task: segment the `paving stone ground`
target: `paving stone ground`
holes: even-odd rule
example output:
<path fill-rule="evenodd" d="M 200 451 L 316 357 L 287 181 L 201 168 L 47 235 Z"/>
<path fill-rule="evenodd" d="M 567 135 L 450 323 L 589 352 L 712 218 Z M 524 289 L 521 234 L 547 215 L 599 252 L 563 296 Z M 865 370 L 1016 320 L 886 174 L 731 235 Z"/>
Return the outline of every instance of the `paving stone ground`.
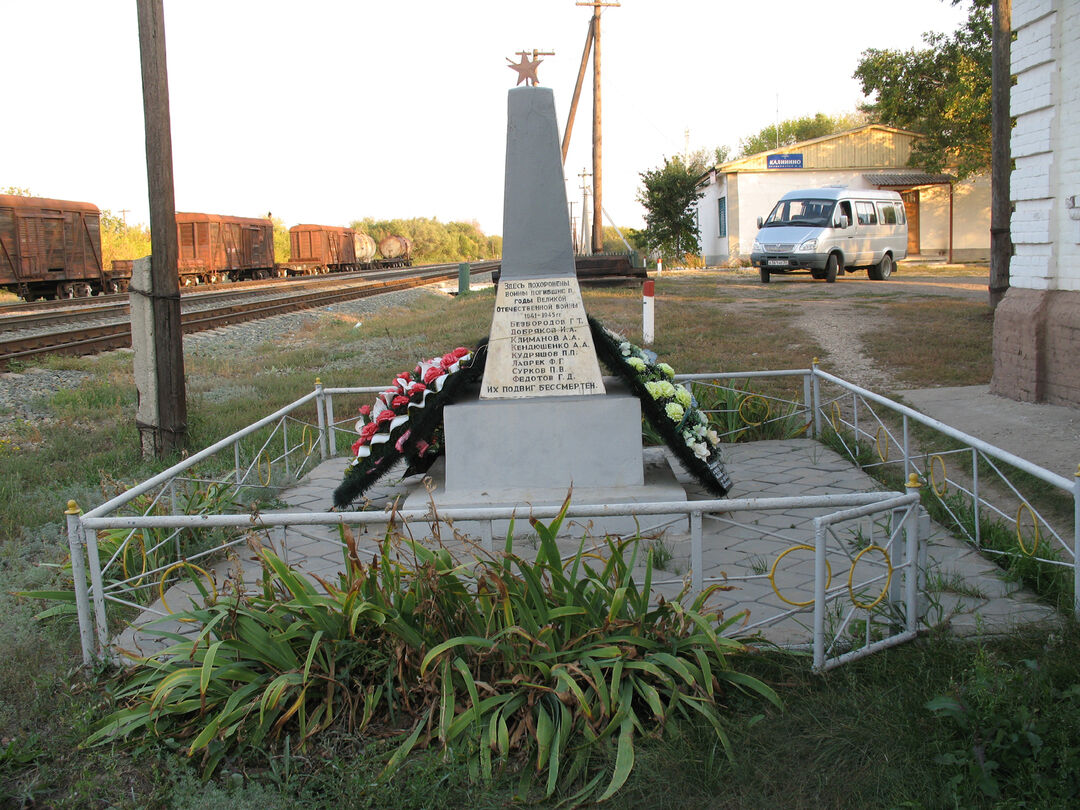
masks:
<path fill-rule="evenodd" d="M 812 610 L 787 604 L 813 599 L 813 553 L 795 546 L 813 543 L 813 517 L 838 510 L 820 508 L 712 514 L 703 521 L 703 571 L 707 581 L 718 581 L 726 587 L 715 598 L 728 616 L 741 614 L 740 633 L 755 632 L 776 643 L 803 644 L 811 642 Z M 925 625 L 948 624 L 952 631 L 964 636 L 1001 634 L 1028 622 L 1057 621 L 1057 613 L 1019 585 L 1002 578 L 998 566 L 924 517 L 928 531 L 925 587 L 920 600 Z M 880 485 L 854 465 L 812 438 L 725 445 L 725 455 L 734 483 L 730 498 L 803 496 L 875 491 Z M 883 592 L 887 576 L 885 555 L 871 548 L 854 566 L 853 559 L 868 543 L 886 546 L 888 534 L 887 517 L 841 523 L 829 545 L 830 589 L 846 590 L 850 572 L 850 597 L 838 599 L 829 627 L 851 634 L 866 612 L 851 608 L 851 596 L 867 605 Z M 301 526 L 275 532 L 266 540 L 297 570 L 333 581 L 342 569 L 343 551 L 337 527 Z M 161 648 L 161 641 L 145 631 L 146 623 L 156 619 L 158 629 L 189 633 L 193 626 L 159 618 L 161 613 L 185 609 L 200 597 L 194 583 L 184 582 L 166 592 L 167 610 L 160 600 L 117 637 L 113 647 L 130 655 L 148 655 Z M 690 559 L 690 539 L 685 519 L 658 528 L 642 520 L 642 535 L 646 544 L 660 543 L 671 556 L 663 571 L 656 572 L 657 591 L 669 599 L 682 588 Z M 333 489 L 340 483 L 346 462 L 334 458 L 319 465 L 279 497 L 291 506 L 281 512 L 329 512 Z M 236 560 L 223 560 L 205 568 L 219 589 L 227 579 L 253 588 L 260 574 L 252 549 L 242 549 Z M 391 483 L 370 494 L 372 508 L 383 508 L 421 483 L 416 478 Z M 442 525 L 440 543 L 466 560 L 483 548 Z M 374 553 L 385 528 L 377 526 L 357 530 L 361 556 Z M 710 498 L 674 461 L 673 468 L 691 500 Z M 524 520 L 515 551 L 528 559 L 536 538 Z M 409 524 L 413 538 L 432 542 L 429 525 Z M 568 538 L 561 543 L 567 556 L 575 551 L 579 542 Z M 607 554 L 601 541 L 589 539 L 600 554 Z"/>

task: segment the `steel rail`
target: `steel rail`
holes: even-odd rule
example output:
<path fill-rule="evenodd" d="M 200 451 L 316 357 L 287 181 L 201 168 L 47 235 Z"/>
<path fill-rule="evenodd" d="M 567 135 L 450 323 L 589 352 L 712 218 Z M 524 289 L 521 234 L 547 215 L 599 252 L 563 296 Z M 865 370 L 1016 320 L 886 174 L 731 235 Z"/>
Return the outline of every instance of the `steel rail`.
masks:
<path fill-rule="evenodd" d="M 381 280 L 363 279 L 360 284 L 348 285 L 348 279 L 321 279 L 317 286 L 333 288 L 312 291 L 308 288 L 298 295 L 288 294 L 268 299 L 264 296 L 248 303 L 234 303 L 219 308 L 181 314 L 182 330 L 187 334 L 305 309 L 317 308 L 344 301 L 412 288 L 457 278 L 457 265 L 436 265 L 417 274 L 417 268 L 408 268 L 405 275 L 399 273 L 394 277 Z M 87 354 L 131 346 L 130 321 L 124 320 L 119 322 L 0 341 L 0 370 L 13 360 L 24 360 L 48 354 Z M 473 273 L 488 272 L 497 261 L 474 265 Z"/>

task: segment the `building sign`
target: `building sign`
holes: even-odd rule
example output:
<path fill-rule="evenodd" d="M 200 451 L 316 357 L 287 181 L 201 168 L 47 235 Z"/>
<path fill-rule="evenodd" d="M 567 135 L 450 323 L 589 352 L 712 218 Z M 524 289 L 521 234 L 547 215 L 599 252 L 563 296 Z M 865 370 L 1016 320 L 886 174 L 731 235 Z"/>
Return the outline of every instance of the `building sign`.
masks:
<path fill-rule="evenodd" d="M 799 169 L 803 168 L 803 156 L 800 152 L 793 154 L 776 154 L 767 156 L 767 169 Z"/>

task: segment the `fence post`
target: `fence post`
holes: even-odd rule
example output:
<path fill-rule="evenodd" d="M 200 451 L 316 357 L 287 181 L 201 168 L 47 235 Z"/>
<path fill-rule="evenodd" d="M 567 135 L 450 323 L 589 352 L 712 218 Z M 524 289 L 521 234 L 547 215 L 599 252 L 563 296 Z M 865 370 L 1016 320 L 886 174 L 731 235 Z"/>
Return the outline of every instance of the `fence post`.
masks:
<path fill-rule="evenodd" d="M 904 463 L 904 475 L 907 476 L 913 471 L 913 467 L 910 456 L 909 429 L 909 420 L 907 414 L 903 414 L 903 441 Z"/>
<path fill-rule="evenodd" d="M 852 391 L 853 415 L 854 445 L 856 458 L 858 458 L 859 450 L 860 432 L 859 425 L 858 406 L 859 396 Z"/>
<path fill-rule="evenodd" d="M 920 501 L 916 501 L 909 509 L 905 518 L 906 560 L 905 576 L 906 628 L 910 633 L 917 630 L 919 617 L 918 604 L 919 562 L 919 551 L 921 540 L 919 533 L 919 511 Z M 921 486 L 917 474 L 911 473 L 906 484 L 906 493 L 918 496 Z"/>
<path fill-rule="evenodd" d="M 325 402 L 326 408 L 326 419 L 328 427 L 329 445 L 329 453 L 330 457 L 335 457 L 337 453 L 336 450 L 336 432 L 333 404 L 333 398 L 332 394 L 327 394 Z"/>
<path fill-rule="evenodd" d="M 979 483 L 978 460 L 978 450 L 972 447 L 972 500 L 975 542 L 976 548 L 981 549 L 981 525 L 980 506 Z"/>
<path fill-rule="evenodd" d="M 703 549 L 702 526 L 702 512 L 691 512 L 690 519 L 692 570 L 691 580 L 692 589 L 695 594 L 700 594 L 703 590 Z"/>
<path fill-rule="evenodd" d="M 91 528 L 84 528 L 84 534 L 91 584 L 97 639 L 96 650 L 98 655 L 103 655 L 108 642 L 108 635 L 103 588 L 103 578 L 100 563 L 97 541 L 97 531 Z"/>
<path fill-rule="evenodd" d="M 811 374 L 808 373 L 803 376 L 803 399 L 806 409 L 806 429 L 812 429 L 813 423 L 813 415 L 811 384 Z"/>
<path fill-rule="evenodd" d="M 826 571 L 825 525 L 820 517 L 814 519 L 814 547 L 815 551 L 814 566 L 814 606 L 813 629 L 813 671 L 822 671 L 825 661 L 825 624 L 826 602 Z"/>
<path fill-rule="evenodd" d="M 75 500 L 69 500 L 65 511 L 67 528 L 67 533 L 71 562 L 83 664 L 89 664 L 93 656 L 93 633 L 86 581 L 86 571 L 81 542 L 80 510 Z"/>
<path fill-rule="evenodd" d="M 1074 613 L 1080 619 L 1080 464 L 1074 478 L 1073 486 L 1074 508 Z"/>
<path fill-rule="evenodd" d="M 819 360 L 816 356 L 812 361 L 811 369 L 813 414 L 814 422 L 814 438 L 820 439 L 822 434 L 820 407 L 820 382 L 816 372 Z"/>
<path fill-rule="evenodd" d="M 323 392 L 323 386 L 320 378 L 316 378 L 315 385 L 316 391 L 317 413 L 320 455 L 322 460 L 327 459 L 326 413 L 325 415 L 325 396 Z"/>

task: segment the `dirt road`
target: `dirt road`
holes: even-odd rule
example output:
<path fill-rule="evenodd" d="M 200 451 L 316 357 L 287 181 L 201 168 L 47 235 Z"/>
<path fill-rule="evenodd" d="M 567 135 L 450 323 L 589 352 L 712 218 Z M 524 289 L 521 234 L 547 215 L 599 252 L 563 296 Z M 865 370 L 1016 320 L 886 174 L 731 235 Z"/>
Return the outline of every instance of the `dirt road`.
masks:
<path fill-rule="evenodd" d="M 841 277 L 833 284 L 813 280 L 809 275 L 773 276 L 769 285 L 761 284 L 756 270 L 722 271 L 730 276 L 722 282 L 722 289 L 743 306 L 775 306 L 779 301 L 796 305 L 800 310 L 793 325 L 811 335 L 823 350 L 822 360 L 828 370 L 856 384 L 884 393 L 905 386 L 903 382 L 872 359 L 862 346 L 861 336 L 875 325 L 873 311 L 892 302 L 947 298 L 978 302 L 988 300 L 988 276 L 984 268 L 947 266 L 938 276 L 932 266 L 907 267 L 901 263 L 897 272 L 887 281 L 870 281 L 863 270 Z"/>

